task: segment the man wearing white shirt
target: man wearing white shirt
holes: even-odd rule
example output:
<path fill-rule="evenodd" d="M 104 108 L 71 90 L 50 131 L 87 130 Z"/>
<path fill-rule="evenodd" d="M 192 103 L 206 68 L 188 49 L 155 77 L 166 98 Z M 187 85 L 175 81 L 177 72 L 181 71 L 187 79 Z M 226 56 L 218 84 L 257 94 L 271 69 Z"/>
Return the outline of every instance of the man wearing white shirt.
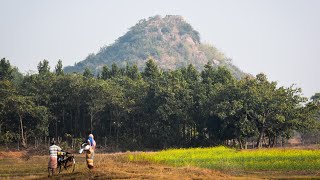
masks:
<path fill-rule="evenodd" d="M 48 167 L 49 177 L 51 172 L 51 175 L 54 175 L 55 171 L 55 170 L 57 167 L 57 155 L 58 151 L 61 151 L 61 148 L 60 147 L 56 145 L 55 141 L 54 140 L 51 142 L 51 146 L 49 148 L 50 159 L 49 160 Z"/>

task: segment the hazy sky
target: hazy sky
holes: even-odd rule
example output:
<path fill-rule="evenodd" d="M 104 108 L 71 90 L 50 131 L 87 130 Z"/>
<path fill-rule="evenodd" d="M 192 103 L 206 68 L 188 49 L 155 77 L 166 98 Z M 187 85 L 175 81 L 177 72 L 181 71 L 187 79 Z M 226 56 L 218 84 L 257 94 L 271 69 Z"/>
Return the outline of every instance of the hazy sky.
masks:
<path fill-rule="evenodd" d="M 295 84 L 303 89 L 304 95 L 309 97 L 320 90 L 320 0 L 222 0 L 218 1 L 210 0 L 161 0 L 157 1 L 143 0 L 116 0 L 112 1 L 104 0 L 27 0 L 0 0 L 0 58 L 5 57 L 10 60 L 11 64 L 18 67 L 22 72 L 35 71 L 40 60 L 48 59 L 53 70 L 58 59 L 62 59 L 64 66 L 71 65 L 84 59 L 90 53 L 97 53 L 102 46 L 111 44 L 120 36 L 126 32 L 141 19 L 156 15 L 181 15 L 200 33 L 202 42 L 210 43 L 222 51 L 229 57 L 233 59 L 233 63 L 240 67 L 245 72 L 255 75 L 260 72 L 266 73 L 270 80 L 275 81 L 284 86 Z"/>

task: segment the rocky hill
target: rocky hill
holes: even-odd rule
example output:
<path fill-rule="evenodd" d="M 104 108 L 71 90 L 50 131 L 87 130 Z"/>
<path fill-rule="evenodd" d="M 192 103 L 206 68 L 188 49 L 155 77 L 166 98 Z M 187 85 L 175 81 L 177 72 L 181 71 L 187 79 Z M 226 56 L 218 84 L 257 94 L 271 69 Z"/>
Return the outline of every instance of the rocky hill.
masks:
<path fill-rule="evenodd" d="M 159 15 L 141 20 L 124 35 L 116 40 L 113 44 L 101 48 L 101 50 L 96 54 L 91 54 L 84 60 L 72 66 L 65 67 L 65 72 L 82 72 L 87 67 L 94 72 L 99 72 L 104 65 L 108 65 L 110 67 L 113 62 L 122 67 L 128 63 L 130 65 L 137 64 L 139 69 L 143 69 L 146 61 L 150 58 L 153 58 L 162 69 L 175 69 L 192 63 L 197 69 L 201 70 L 205 64 L 209 62 L 214 64 L 215 66 L 222 65 L 227 66 L 237 77 L 241 77 L 243 73 L 236 67 L 232 65 L 231 60 L 213 46 L 201 43 L 199 33 L 193 29 L 191 25 L 186 22 L 183 17 L 175 15 L 168 15 L 163 18 Z"/>

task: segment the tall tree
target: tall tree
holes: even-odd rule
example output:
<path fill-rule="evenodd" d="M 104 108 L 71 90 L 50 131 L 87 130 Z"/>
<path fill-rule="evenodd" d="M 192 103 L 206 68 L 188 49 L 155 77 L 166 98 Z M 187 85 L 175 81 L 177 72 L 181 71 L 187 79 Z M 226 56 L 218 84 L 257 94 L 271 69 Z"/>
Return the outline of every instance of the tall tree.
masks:
<path fill-rule="evenodd" d="M 146 66 L 143 73 L 143 76 L 145 80 L 151 82 L 159 77 L 160 73 L 159 69 L 158 68 L 158 67 L 153 59 L 149 59 L 146 63 Z"/>
<path fill-rule="evenodd" d="M 116 65 L 118 64 L 113 63 L 111 67 L 111 72 L 110 73 L 112 77 L 115 77 L 121 75 L 121 69 Z"/>
<path fill-rule="evenodd" d="M 127 66 L 127 71 L 126 69 L 127 75 L 127 76 L 134 80 L 139 80 L 137 79 L 141 78 L 141 76 L 139 72 L 138 67 L 135 63 L 133 66 Z"/>
<path fill-rule="evenodd" d="M 310 99 L 316 104 L 320 105 L 320 93 L 315 93 Z"/>
<path fill-rule="evenodd" d="M 40 130 L 40 134 L 46 135 L 48 124 L 44 122 L 46 122 L 46 118 L 43 118 L 46 113 L 46 108 L 42 106 L 36 106 L 30 97 L 26 97 L 17 95 L 9 97 L 6 99 L 7 110 L 17 114 L 19 123 L 18 122 L 21 145 L 24 147 L 27 147 L 27 138 L 29 134 L 27 133 L 35 133 L 34 130 Z M 38 123 L 35 123 L 35 126 L 31 127 L 33 126 L 27 123 L 30 123 L 30 119 L 37 119 L 38 117 L 39 119 Z M 25 121 L 29 120 L 28 122 Z"/>
<path fill-rule="evenodd" d="M 90 69 L 89 68 L 85 68 L 85 70 L 83 74 L 84 77 L 87 78 L 93 78 L 94 76 Z"/>
<path fill-rule="evenodd" d="M 48 61 L 44 59 L 44 60 L 39 62 L 37 67 L 38 69 L 38 73 L 41 74 L 46 74 L 50 72 L 50 70 L 49 61 Z"/>
<path fill-rule="evenodd" d="M 104 65 L 102 70 L 101 77 L 102 75 L 102 79 L 106 80 L 111 78 L 111 73 L 107 65 Z"/>
<path fill-rule="evenodd" d="M 2 58 L 0 62 L 0 81 L 3 80 L 11 80 L 13 78 L 12 73 L 13 70 L 10 64 L 9 60 L 7 60 L 4 58 Z"/>
<path fill-rule="evenodd" d="M 63 69 L 62 60 L 59 59 L 57 64 L 55 68 L 55 72 L 57 76 L 58 75 L 59 77 L 59 75 L 63 75 L 64 73 Z"/>

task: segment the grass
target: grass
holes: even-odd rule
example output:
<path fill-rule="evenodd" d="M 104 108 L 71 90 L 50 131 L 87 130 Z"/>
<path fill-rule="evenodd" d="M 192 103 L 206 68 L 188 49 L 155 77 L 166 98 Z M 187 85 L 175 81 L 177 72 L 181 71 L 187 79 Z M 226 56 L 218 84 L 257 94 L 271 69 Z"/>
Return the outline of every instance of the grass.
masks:
<path fill-rule="evenodd" d="M 177 167 L 188 166 L 219 170 L 261 171 L 320 171 L 320 150 L 285 149 L 270 149 L 248 150 L 241 150 L 232 149 L 220 146 L 221 147 L 205 148 L 175 149 L 171 149 L 153 153 L 142 153 L 129 155 L 128 157 L 130 161 L 148 161 L 156 163 L 172 165 Z"/>

